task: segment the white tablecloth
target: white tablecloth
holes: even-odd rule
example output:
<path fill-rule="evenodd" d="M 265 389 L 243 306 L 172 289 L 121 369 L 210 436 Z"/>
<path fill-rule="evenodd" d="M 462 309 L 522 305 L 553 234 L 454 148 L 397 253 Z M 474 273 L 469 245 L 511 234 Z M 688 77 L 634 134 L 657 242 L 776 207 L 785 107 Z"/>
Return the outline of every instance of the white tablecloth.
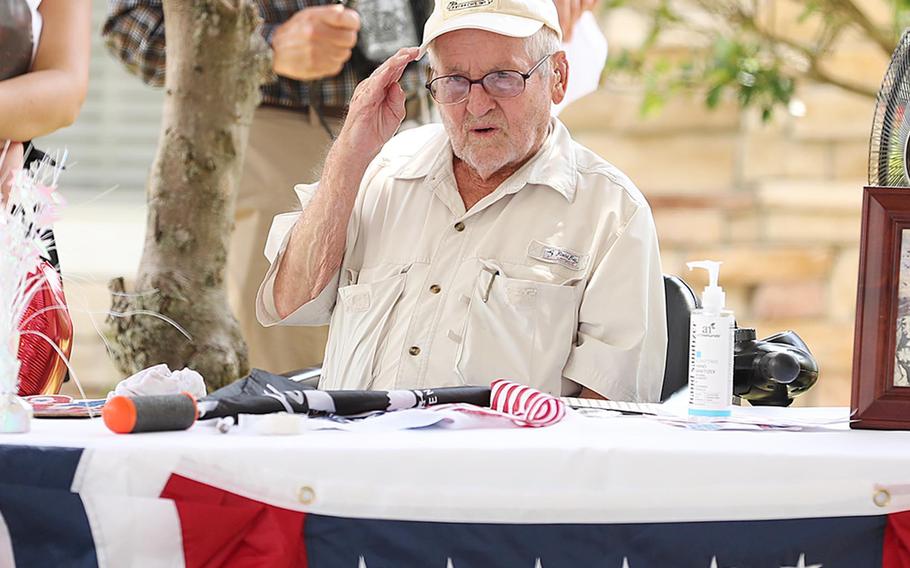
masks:
<path fill-rule="evenodd" d="M 423 430 L 380 433 L 314 432 L 291 436 L 256 436 L 235 432 L 220 435 L 211 425 L 199 424 L 185 432 L 116 435 L 108 431 L 100 420 L 34 420 L 31 434 L 0 435 L 0 444 L 85 447 L 72 489 L 84 495 L 158 496 L 170 473 L 177 473 L 283 507 L 336 516 L 461 522 L 584 523 L 802 518 L 825 516 L 878 515 L 910 508 L 910 433 L 849 430 L 801 432 L 706 432 L 676 428 L 642 417 L 590 418 L 570 413 L 562 423 L 543 429 L 483 430 Z M 889 486 L 892 498 L 886 507 L 875 506 L 872 499 L 876 486 Z M 846 409 L 791 409 L 800 416 L 846 414 Z"/>

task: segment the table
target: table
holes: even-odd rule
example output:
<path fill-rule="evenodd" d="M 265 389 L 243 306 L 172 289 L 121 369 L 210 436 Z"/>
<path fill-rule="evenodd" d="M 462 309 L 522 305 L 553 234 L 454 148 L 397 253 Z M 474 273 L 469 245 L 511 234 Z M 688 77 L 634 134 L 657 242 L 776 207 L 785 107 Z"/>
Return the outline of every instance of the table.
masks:
<path fill-rule="evenodd" d="M 232 549 L 230 565 L 270 565 L 347 566 L 617 566 L 771 566 L 769 558 L 783 566 L 811 566 L 881 566 L 887 534 L 910 524 L 900 512 L 910 510 L 910 432 L 840 431 L 784 432 L 709 432 L 678 429 L 643 417 L 588 418 L 571 412 L 563 422 L 549 428 L 497 430 L 424 430 L 381 433 L 313 432 L 297 436 L 255 436 L 234 432 L 224 435 L 202 423 L 185 432 L 124 435 L 110 434 L 99 420 L 35 420 L 30 434 L 0 436 L 0 507 L 9 535 L 5 544 L 0 521 L 0 564 L 41 560 L 44 553 L 73 565 L 138 566 L 217 565 L 218 554 Z M 42 552 L 38 544 L 22 541 L 24 526 L 39 527 L 64 540 L 58 553 Z M 85 511 L 81 529 L 55 526 L 56 506 Z M 793 409 L 802 415 L 846 413 L 846 409 Z M 873 501 L 877 490 L 884 488 L 890 496 L 886 503 Z M 244 529 L 265 522 L 244 541 Z M 74 553 L 85 558 L 84 564 L 72 563 Z"/>

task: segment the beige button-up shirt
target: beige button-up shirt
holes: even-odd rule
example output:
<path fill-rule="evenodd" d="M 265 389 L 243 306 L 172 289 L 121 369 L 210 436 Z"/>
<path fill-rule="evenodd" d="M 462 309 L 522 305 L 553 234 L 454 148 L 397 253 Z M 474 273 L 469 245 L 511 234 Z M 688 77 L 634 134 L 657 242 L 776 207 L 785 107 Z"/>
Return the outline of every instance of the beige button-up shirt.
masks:
<path fill-rule="evenodd" d="M 613 400 L 655 401 L 660 397 L 666 348 L 665 300 L 657 238 L 649 206 L 634 184 L 620 171 L 573 140 L 560 121 L 553 119 L 547 140 L 537 154 L 493 192 L 466 212 L 455 183 L 452 148 L 441 125 L 435 124 L 397 134 L 366 170 L 347 230 L 346 251 L 340 271 L 318 296 L 282 320 L 275 309 L 273 287 L 276 270 L 298 213 L 279 215 L 271 228 L 266 253 L 272 263 L 257 297 L 257 313 L 262 325 L 331 325 L 320 389 L 393 389 L 488 384 L 494 378 L 510 378 L 556 395 L 584 385 Z M 295 187 L 304 209 L 318 187 L 314 184 Z"/>

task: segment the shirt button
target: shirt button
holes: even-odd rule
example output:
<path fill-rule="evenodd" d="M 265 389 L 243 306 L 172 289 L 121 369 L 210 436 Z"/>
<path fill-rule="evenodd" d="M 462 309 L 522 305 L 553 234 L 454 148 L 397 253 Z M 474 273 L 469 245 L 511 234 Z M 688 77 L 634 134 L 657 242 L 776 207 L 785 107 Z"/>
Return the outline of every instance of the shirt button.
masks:
<path fill-rule="evenodd" d="M 413 346 L 409 348 L 409 353 L 411 356 L 415 356 L 419 355 L 420 351 L 420 348 L 416 346 Z"/>
<path fill-rule="evenodd" d="M 437 294 L 441 292 L 441 288 L 438 284 L 434 284 L 429 287 L 429 291 L 433 294 Z"/>
<path fill-rule="evenodd" d="M 464 223 L 459 221 L 454 225 L 454 229 L 459 232 L 462 232 L 465 228 L 465 227 Z"/>

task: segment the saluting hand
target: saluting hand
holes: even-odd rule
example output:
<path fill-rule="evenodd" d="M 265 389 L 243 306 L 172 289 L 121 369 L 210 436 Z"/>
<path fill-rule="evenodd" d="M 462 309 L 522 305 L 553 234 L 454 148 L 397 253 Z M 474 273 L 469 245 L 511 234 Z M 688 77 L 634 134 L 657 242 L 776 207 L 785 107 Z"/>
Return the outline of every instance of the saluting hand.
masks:
<path fill-rule="evenodd" d="M 402 48 L 377 68 L 369 77 L 358 85 L 352 96 L 347 117 L 338 138 L 347 147 L 355 151 L 361 158 L 371 160 L 394 134 L 405 117 L 405 93 L 398 83 L 407 64 L 418 58 L 419 47 Z"/>

